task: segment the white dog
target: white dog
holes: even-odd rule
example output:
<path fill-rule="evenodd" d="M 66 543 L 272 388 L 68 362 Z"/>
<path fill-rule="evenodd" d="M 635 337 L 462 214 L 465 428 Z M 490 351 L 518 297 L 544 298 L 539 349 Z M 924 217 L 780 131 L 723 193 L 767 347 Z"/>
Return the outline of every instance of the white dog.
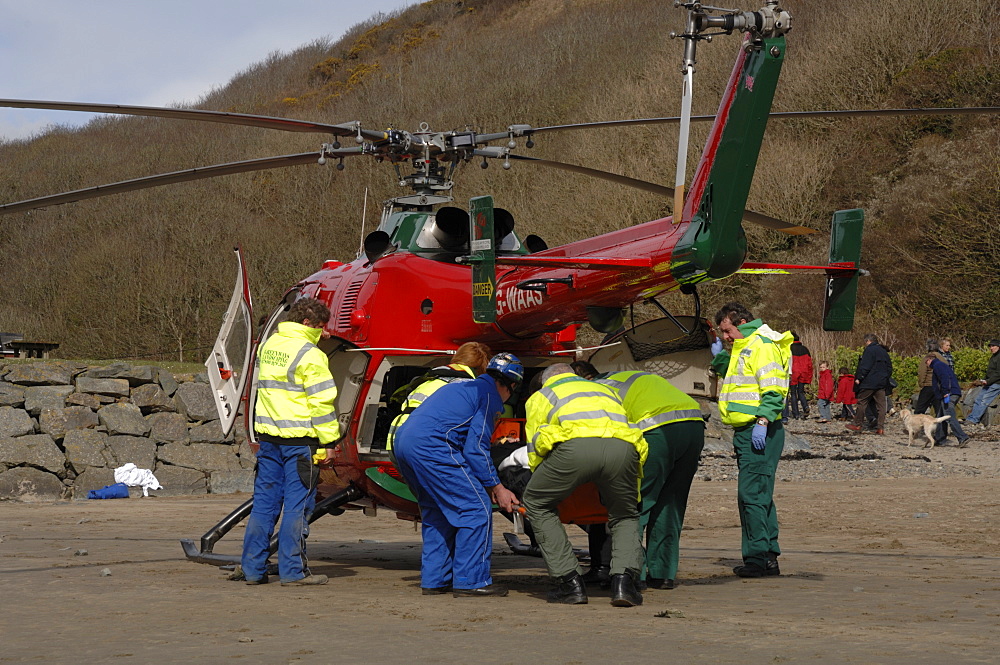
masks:
<path fill-rule="evenodd" d="M 914 414 L 910 409 L 904 409 L 900 411 L 900 417 L 909 434 L 908 447 L 912 445 L 915 434 L 920 434 L 921 430 L 928 441 L 924 448 L 929 447 L 933 448 L 934 444 L 934 430 L 936 425 L 949 419 L 948 415 L 937 418 L 924 414 Z"/>

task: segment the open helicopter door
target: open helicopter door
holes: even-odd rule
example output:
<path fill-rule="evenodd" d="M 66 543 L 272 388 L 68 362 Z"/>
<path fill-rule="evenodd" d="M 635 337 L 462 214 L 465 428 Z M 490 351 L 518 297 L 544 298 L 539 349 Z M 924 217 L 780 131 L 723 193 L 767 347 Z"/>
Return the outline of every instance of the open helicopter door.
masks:
<path fill-rule="evenodd" d="M 235 422 L 248 377 L 249 364 L 253 348 L 251 342 L 252 320 L 252 306 L 244 261 L 241 248 L 235 247 L 238 266 L 236 285 L 211 354 L 205 363 L 210 384 L 224 434 L 228 436 Z"/>
<path fill-rule="evenodd" d="M 645 322 L 617 334 L 606 340 L 605 344 L 616 344 L 599 349 L 590 356 L 589 362 L 602 372 L 632 370 L 640 370 L 657 374 L 667 379 L 677 388 L 694 397 L 715 397 L 717 393 L 717 379 L 710 375 L 709 369 L 711 358 L 709 332 L 711 328 L 706 321 L 690 316 L 676 316 L 674 321 L 666 317 Z"/>

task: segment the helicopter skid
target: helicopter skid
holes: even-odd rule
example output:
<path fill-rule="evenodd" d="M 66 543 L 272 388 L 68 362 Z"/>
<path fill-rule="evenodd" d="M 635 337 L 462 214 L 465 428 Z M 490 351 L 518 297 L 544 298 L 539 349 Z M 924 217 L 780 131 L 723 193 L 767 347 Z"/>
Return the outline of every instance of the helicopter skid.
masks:
<path fill-rule="evenodd" d="M 240 563 L 241 556 L 237 554 L 219 554 L 213 552 L 214 545 L 236 525 L 250 515 L 253 505 L 252 498 L 242 504 L 202 536 L 200 550 L 191 539 L 181 539 L 181 544 L 187 559 L 193 562 L 221 566 Z M 309 524 L 329 513 L 340 514 L 344 511 L 339 507 L 364 496 L 361 490 L 353 485 L 350 485 L 340 491 L 324 499 L 317 504 L 309 518 Z M 272 555 L 277 549 L 278 541 L 276 534 L 271 540 L 269 549 Z"/>

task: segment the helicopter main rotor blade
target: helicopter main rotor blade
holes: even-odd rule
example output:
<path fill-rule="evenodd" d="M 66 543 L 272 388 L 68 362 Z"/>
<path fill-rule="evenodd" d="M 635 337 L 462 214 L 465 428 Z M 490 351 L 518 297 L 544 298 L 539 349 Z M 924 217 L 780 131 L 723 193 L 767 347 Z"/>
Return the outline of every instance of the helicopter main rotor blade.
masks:
<path fill-rule="evenodd" d="M 604 171 L 557 161 L 512 154 L 506 155 L 510 160 L 528 161 L 540 165 L 553 167 L 558 169 L 587 175 L 668 197 L 673 197 L 673 188 Z M 475 155 L 493 156 L 481 151 L 476 151 Z"/>
<path fill-rule="evenodd" d="M 314 132 L 331 134 L 337 136 L 359 136 L 374 140 L 383 140 L 385 136 L 384 132 L 360 129 L 357 121 L 335 125 L 285 118 L 206 110 L 73 102 L 8 99 L 0 99 L 0 107 L 71 111 L 129 115 L 203 121 L 248 126 L 294 132 Z"/>
<path fill-rule="evenodd" d="M 239 173 L 250 172 L 318 162 L 319 158 L 362 154 L 362 147 L 295 154 L 242 161 L 190 169 L 140 178 L 7 204 L 0 206 L 0 215 L 16 213 L 54 205 L 59 205 L 94 198 L 165 185 Z"/>
<path fill-rule="evenodd" d="M 586 167 L 561 162 L 518 155 L 508 154 L 508 159 L 526 161 L 563 170 L 598 178 L 672 198 L 674 189 L 654 183 Z M 816 229 L 794 225 L 772 217 L 745 209 L 743 219 L 749 222 L 791 235 L 805 235 L 819 233 Z M 475 151 L 478 156 L 494 156 L 493 154 L 483 151 Z"/>
<path fill-rule="evenodd" d="M 768 118 L 777 119 L 879 117 L 918 116 L 923 115 L 957 115 L 1000 114 L 1000 107 L 965 107 L 961 108 L 925 108 L 857 110 L 771 112 Z M 679 123 L 680 117 L 650 118 L 592 122 L 534 128 L 528 127 L 513 132 L 515 136 L 528 136 L 539 132 L 633 126 Z M 714 120 L 716 115 L 700 115 L 689 118 L 693 122 L 705 122 Z M 496 134 L 496 138 L 507 138 L 511 132 Z M 494 135 L 478 135 L 481 137 Z"/>
<path fill-rule="evenodd" d="M 744 210 L 742 216 L 743 220 L 760 226 L 791 235 L 807 235 L 819 233 L 817 229 L 798 225 L 794 225 L 772 217 L 763 214 L 748 210 Z"/>

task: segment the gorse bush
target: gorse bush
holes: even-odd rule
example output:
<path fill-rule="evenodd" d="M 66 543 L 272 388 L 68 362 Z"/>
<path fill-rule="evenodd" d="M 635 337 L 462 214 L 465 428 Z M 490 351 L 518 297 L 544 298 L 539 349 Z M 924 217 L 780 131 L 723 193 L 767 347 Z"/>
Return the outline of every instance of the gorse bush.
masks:
<path fill-rule="evenodd" d="M 954 368 L 956 375 L 960 382 L 969 382 L 984 378 L 991 354 L 987 346 L 986 348 L 960 348 L 953 350 Z"/>

